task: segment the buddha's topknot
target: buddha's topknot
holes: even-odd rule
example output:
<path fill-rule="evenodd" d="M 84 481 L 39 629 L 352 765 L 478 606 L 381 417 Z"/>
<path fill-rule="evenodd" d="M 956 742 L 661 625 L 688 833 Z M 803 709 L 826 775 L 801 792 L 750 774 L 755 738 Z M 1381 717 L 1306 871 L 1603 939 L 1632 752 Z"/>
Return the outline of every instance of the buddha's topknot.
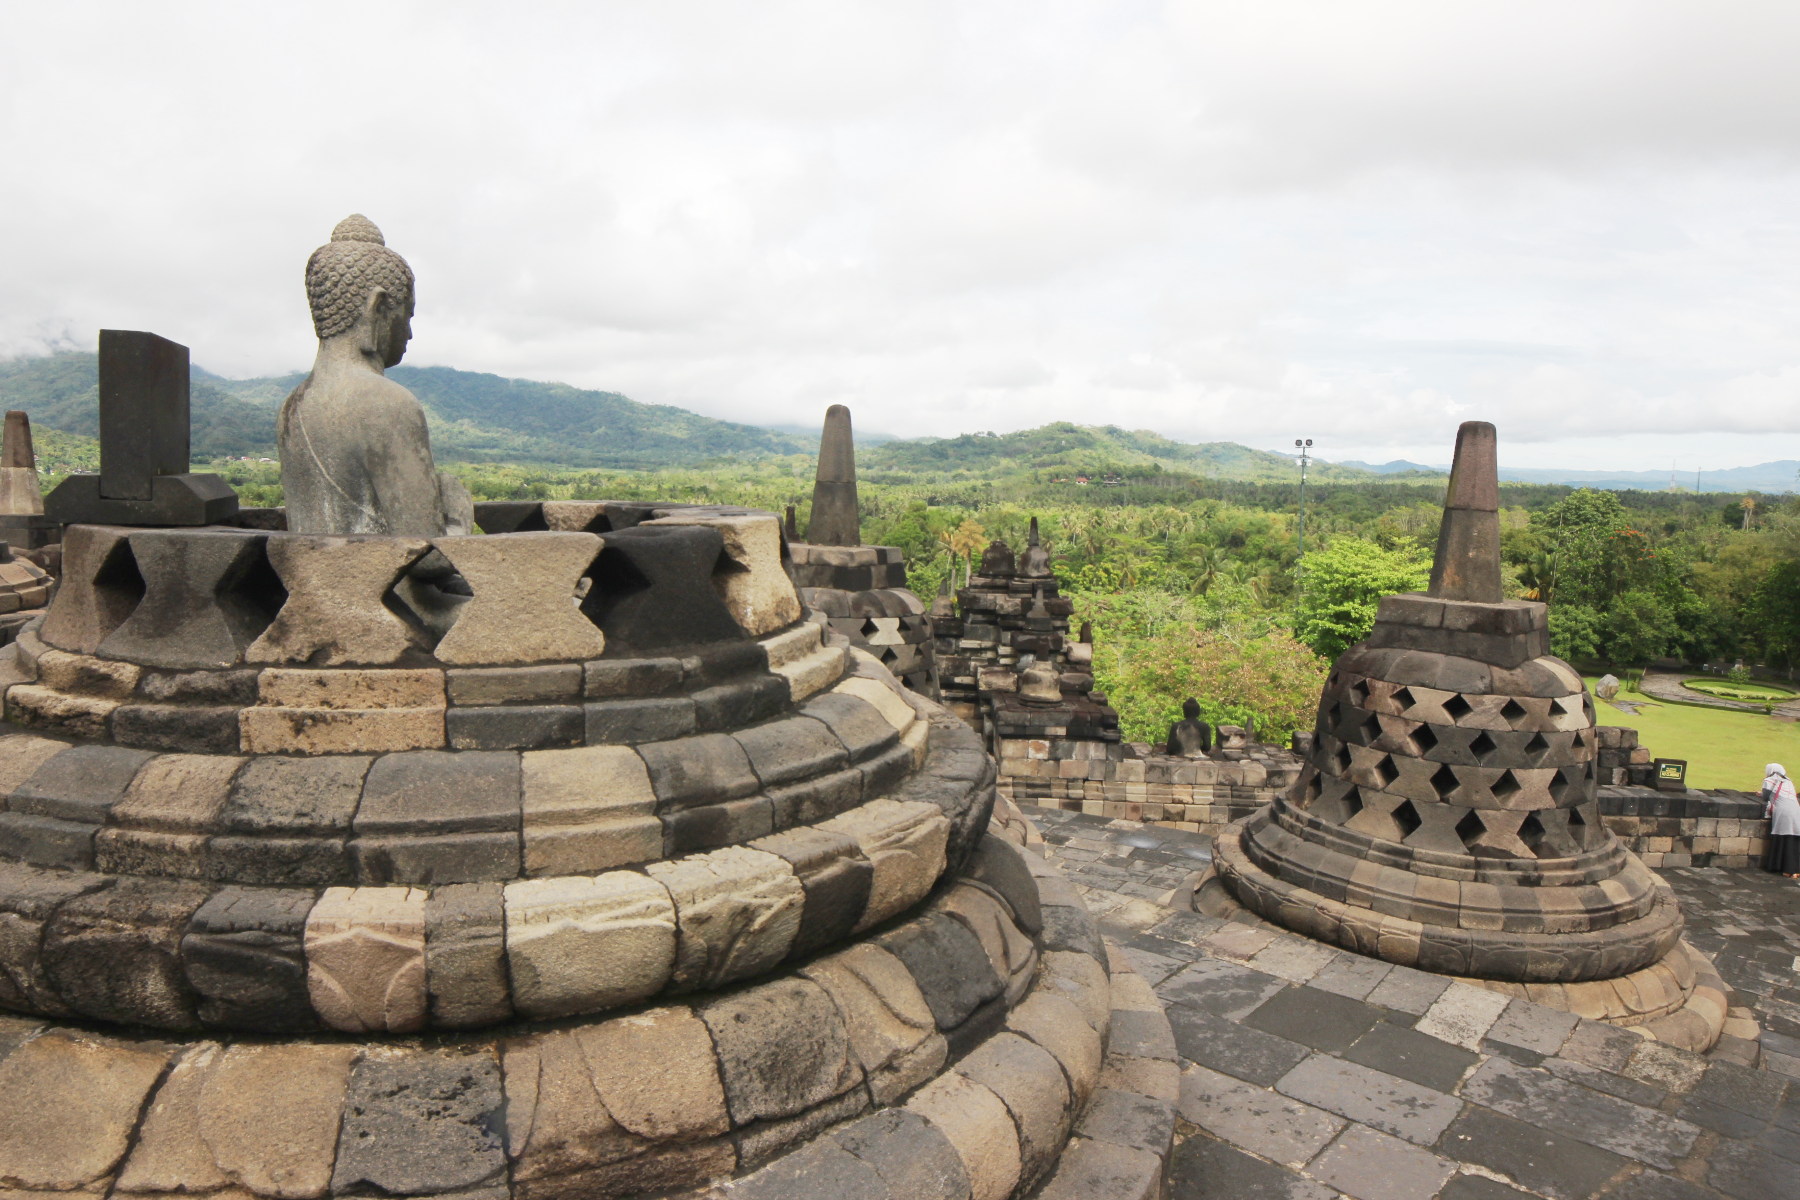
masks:
<path fill-rule="evenodd" d="M 415 275 L 404 259 L 385 245 L 385 240 L 378 227 L 362 214 L 353 214 L 336 224 L 329 242 L 313 252 L 306 266 L 306 286 L 316 334 L 322 340 L 344 332 L 353 327 L 370 292 L 378 287 L 386 290 L 398 303 L 412 295 Z"/>

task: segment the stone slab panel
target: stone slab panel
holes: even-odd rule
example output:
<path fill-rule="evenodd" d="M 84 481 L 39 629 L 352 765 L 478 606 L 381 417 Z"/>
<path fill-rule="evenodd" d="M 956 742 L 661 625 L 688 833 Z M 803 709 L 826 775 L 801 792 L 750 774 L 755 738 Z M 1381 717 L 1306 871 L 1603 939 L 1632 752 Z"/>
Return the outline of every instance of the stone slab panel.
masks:
<path fill-rule="evenodd" d="M 48 1034 L 29 1041 L 0 1062 L 0 1095 L 5 1095 L 9 1114 L 0 1124 L 0 1182 L 19 1193 L 92 1191 L 98 1197 L 127 1151 L 145 1101 L 166 1066 L 166 1054 L 94 1039 Z"/>
<path fill-rule="evenodd" d="M 344 1033 L 407 1032 L 423 1027 L 427 1011 L 426 926 L 426 891 L 404 887 L 328 888 L 309 914 L 304 935 L 309 993 L 313 1008 L 327 1025 Z"/>
<path fill-rule="evenodd" d="M 351 1075 L 331 1187 L 336 1195 L 368 1189 L 391 1195 L 445 1195 L 476 1188 L 499 1186 L 504 1196 L 506 1161 L 501 1135 L 504 1105 L 499 1064 L 489 1053 L 421 1052 L 365 1056 Z"/>
<path fill-rule="evenodd" d="M 666 987 L 674 967 L 677 942 L 676 910 L 664 886 L 642 875 L 618 870 L 595 878 L 565 877 L 509 883 L 505 889 L 507 947 L 516 1009 L 523 1015 L 541 1018 L 588 1012 L 647 998 Z"/>
<path fill-rule="evenodd" d="M 425 904 L 427 989 L 433 1024 L 450 1028 L 472 1028 L 508 1020 L 512 1014 L 506 961 L 503 891 L 500 883 L 464 883 L 435 888 Z"/>
<path fill-rule="evenodd" d="M 433 651 L 439 661 L 459 665 L 505 665 L 598 658 L 606 646 L 603 634 L 576 606 L 577 585 L 601 552 L 602 540 L 593 534 L 572 532 L 538 532 L 493 536 L 446 537 L 433 542 L 468 582 L 474 596 L 458 613 L 455 623 Z"/>
<path fill-rule="evenodd" d="M 790 1116 L 823 1103 L 861 1083 L 861 1073 L 851 1060 L 849 1036 L 837 1007 L 823 989 L 806 979 L 782 978 L 717 999 L 697 1009 L 713 1037 L 733 1124 Z"/>
<path fill-rule="evenodd" d="M 730 847 L 681 859 L 649 863 L 645 872 L 665 887 L 675 905 L 678 937 L 671 986 L 677 990 L 715 990 L 726 983 L 768 972 L 786 957 L 799 932 L 806 894 L 788 861 L 765 851 L 743 847 Z"/>

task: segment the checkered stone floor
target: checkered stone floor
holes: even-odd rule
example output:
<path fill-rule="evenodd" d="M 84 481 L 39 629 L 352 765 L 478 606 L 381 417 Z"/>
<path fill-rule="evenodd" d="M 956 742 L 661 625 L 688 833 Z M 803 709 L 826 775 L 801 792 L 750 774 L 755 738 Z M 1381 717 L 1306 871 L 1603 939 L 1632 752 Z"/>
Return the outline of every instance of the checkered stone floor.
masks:
<path fill-rule="evenodd" d="M 1800 887 L 1758 872 L 1686 869 L 1665 872 L 1688 911 L 1691 941 L 1708 953 L 1764 1026 L 1764 1065 L 1756 1069 L 1672 1049 L 1617 1029 L 1422 972 L 1357 956 L 1257 923 L 1227 922 L 1162 907 L 1156 900 L 1209 860 L 1209 839 L 1201 835 L 1028 807 L 1064 872 L 1166 1005 L 1184 1070 L 1170 1192 L 1174 1200 L 1353 1197 L 1357 1200 L 1506 1200 L 1510 1198 L 1653 1200 L 1792 1200 L 1800 1189 Z"/>

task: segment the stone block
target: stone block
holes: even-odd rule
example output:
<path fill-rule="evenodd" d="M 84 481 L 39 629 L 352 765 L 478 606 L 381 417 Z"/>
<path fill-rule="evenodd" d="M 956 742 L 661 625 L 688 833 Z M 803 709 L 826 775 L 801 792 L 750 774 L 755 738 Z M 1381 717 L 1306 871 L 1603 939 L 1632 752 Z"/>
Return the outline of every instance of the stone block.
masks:
<path fill-rule="evenodd" d="M 426 892 L 408 887 L 327 888 L 308 916 L 304 936 L 310 1001 L 320 1018 L 331 1028 L 350 1033 L 380 1032 L 403 1033 L 422 1028 L 427 1010 L 426 927 Z"/>
<path fill-rule="evenodd" d="M 199 998 L 197 1010 L 200 1020 L 209 1027 L 275 1033 L 317 1028 L 309 997 L 304 946 L 305 922 L 316 898 L 311 891 L 227 887 L 213 894 L 196 911 L 181 942 L 181 957 L 188 985 Z"/>
<path fill-rule="evenodd" d="M 777 716 L 787 708 L 791 698 L 788 682 L 782 676 L 753 674 L 692 693 L 697 726 L 701 731 L 729 731 Z"/>
<path fill-rule="evenodd" d="M 355 756 L 307 757 L 266 756 L 252 759 L 236 774 L 228 799 L 218 815 L 219 827 L 258 835 L 275 833 L 343 835 L 349 831 L 360 800 L 363 782 L 373 759 Z"/>
<path fill-rule="evenodd" d="M 949 1032 L 968 1021 L 978 1009 L 1002 995 L 1004 985 L 978 939 L 963 924 L 942 913 L 931 913 L 893 929 L 877 938 L 875 943 L 901 960 L 913 976 L 930 1007 L 939 1030 Z"/>
<path fill-rule="evenodd" d="M 577 585 L 601 553 L 601 539 L 592 534 L 571 532 L 537 532 L 500 535 L 437 538 L 434 544 L 466 579 L 473 594 L 433 652 L 441 662 L 459 665 L 504 665 L 597 658 L 606 646 L 599 628 L 575 607 Z"/>
<path fill-rule="evenodd" d="M 852 768 L 803 781 L 769 788 L 767 793 L 772 806 L 773 828 L 778 829 L 815 824 L 844 812 L 860 803 L 863 795 L 863 775 L 859 769 Z"/>
<path fill-rule="evenodd" d="M 1010 1200 L 1021 1180 L 1021 1155 L 1018 1128 L 1006 1105 L 992 1090 L 954 1071 L 932 1081 L 906 1103 L 906 1109 L 921 1116 L 948 1139 L 959 1156 L 971 1184 L 971 1200 Z"/>
<path fill-rule="evenodd" d="M 641 757 L 627 746 L 591 746 L 527 752 L 521 756 L 522 773 L 525 873 L 532 876 L 589 873 L 651 860 L 663 853 L 663 826 L 654 814 L 655 795 Z"/>
<path fill-rule="evenodd" d="M 444 708 L 345 710 L 256 707 L 243 710 L 240 715 L 240 737 L 243 751 L 254 755 L 303 754 L 360 754 L 436 748 L 445 745 Z"/>
<path fill-rule="evenodd" d="M 626 743 L 637 744 L 687 737 L 697 729 L 694 701 L 688 696 L 591 702 L 585 705 L 585 740 L 590 744 Z"/>
<path fill-rule="evenodd" d="M 570 704 L 469 707 L 452 707 L 446 714 L 446 733 L 449 745 L 458 750 L 532 749 L 580 745 L 585 738 L 586 718 L 582 706 Z"/>
<path fill-rule="evenodd" d="M 652 862 L 645 869 L 649 876 L 666 887 L 675 907 L 678 936 L 671 985 L 676 990 L 715 990 L 729 982 L 766 973 L 786 957 L 799 932 L 806 895 L 789 862 L 767 851 L 736 846 L 675 860 Z"/>
<path fill-rule="evenodd" d="M 637 1190 L 658 1185 L 648 1158 L 663 1147 L 720 1136 L 730 1128 L 722 1084 L 707 1028 L 686 1008 L 656 1008 L 626 1019 L 584 1025 L 571 1030 L 508 1043 L 504 1049 L 509 1147 L 516 1183 L 545 1182 L 543 1193 L 528 1188 L 526 1196 L 590 1187 Z M 712 1148 L 702 1163 L 676 1155 L 668 1166 L 705 1168 L 720 1155 Z M 728 1143 L 723 1146 L 723 1169 L 728 1172 L 736 1161 Z"/>
<path fill-rule="evenodd" d="M 1042 930 L 1042 913 L 1038 886 L 1024 860 L 1024 852 L 992 834 L 984 834 L 962 869 L 962 879 L 969 884 L 983 888 L 1005 903 L 1015 923 L 1028 934 L 1036 934 Z"/>
<path fill-rule="evenodd" d="M 431 708 L 445 705 L 445 673 L 435 669 L 389 669 L 355 668 L 329 670 L 271 667 L 258 673 L 258 703 L 274 707 L 346 710 Z"/>
<path fill-rule="evenodd" d="M 648 998 L 667 986 L 674 967 L 677 942 L 676 910 L 664 886 L 642 875 L 616 870 L 593 878 L 569 877 L 513 882 L 505 887 L 506 936 L 515 1007 L 524 1017 L 543 1018 L 595 1011 Z"/>
<path fill-rule="evenodd" d="M 357 1049 L 347 1045 L 309 1044 L 220 1046 L 205 1042 L 188 1051 L 168 1074 L 145 1115 L 141 1129 L 119 1176 L 118 1193 L 191 1193 L 209 1189 L 234 1189 L 223 1194 L 292 1197 L 322 1196 L 328 1189 L 346 1088 Z"/>
<path fill-rule="evenodd" d="M 750 763 L 764 787 L 771 787 L 812 778 L 849 766 L 848 753 L 842 743 L 819 720 L 798 716 L 740 730 L 734 735 L 749 757 Z"/>
<path fill-rule="evenodd" d="M 44 870 L 18 862 L 0 861 L 0 1007 L 56 1015 L 69 1015 L 70 1011 L 57 995 L 47 975 L 42 954 L 44 928 L 59 905 L 71 899 L 107 886 L 110 882 L 105 876 L 60 870 Z"/>
<path fill-rule="evenodd" d="M 789 957 L 801 957 L 848 939 L 865 910 L 874 876 L 873 866 L 863 856 L 855 841 L 846 835 L 801 825 L 751 842 L 753 848 L 777 855 L 787 861 L 804 890 L 805 900 L 800 926 Z"/>
<path fill-rule="evenodd" d="M 505 1107 L 499 1065 L 491 1053 L 461 1053 L 445 1050 L 363 1058 L 351 1074 L 331 1186 L 334 1195 L 358 1194 L 441 1196 L 494 1186 L 505 1195 L 506 1161 L 501 1135 Z"/>
<path fill-rule="evenodd" d="M 876 1169 L 888 1194 L 896 1196 L 939 1197 L 967 1200 L 972 1185 L 960 1157 L 946 1135 L 917 1113 L 902 1109 L 879 1112 L 849 1124 L 832 1134 L 833 1141 Z"/>
<path fill-rule="evenodd" d="M 246 531 L 146 529 L 130 534 L 130 550 L 143 583 L 143 596 L 130 615 L 99 644 L 95 653 L 148 666 L 185 669 L 230 667 L 242 661 L 243 652 L 269 626 L 284 596 L 262 554 L 266 535 Z"/>
<path fill-rule="evenodd" d="M 430 543 L 418 538 L 309 536 L 282 533 L 269 538 L 265 547 L 269 562 L 288 594 L 272 623 L 245 652 L 246 661 L 258 663 L 294 663 L 323 666 L 392 664 L 429 646 L 429 638 L 419 623 L 402 618 L 387 600 L 407 569 L 426 555 Z"/>
<path fill-rule="evenodd" d="M 801 974 L 827 990 L 843 1015 L 852 1053 L 864 1072 L 877 1104 L 890 1104 L 936 1075 L 943 1066 L 949 1051 L 922 993 L 902 962 L 877 946 L 862 943 L 801 968 Z"/>
<path fill-rule="evenodd" d="M 998 975 L 1008 983 L 1008 996 L 1016 998 L 1029 986 L 1037 965 L 1036 948 L 1030 939 L 1014 925 L 1004 905 L 984 890 L 957 883 L 934 901 L 933 908 L 959 920 L 976 935 Z"/>
<path fill-rule="evenodd" d="M 38 682 L 56 691 L 105 699 L 124 700 L 131 697 L 144 670 L 136 664 L 99 658 L 51 649 L 41 654 L 36 661 Z"/>
<path fill-rule="evenodd" d="M 97 1019 L 169 1029 L 196 1028 L 195 998 L 180 963 L 180 941 L 193 914 L 210 895 L 201 885 L 175 880 L 123 878 L 107 889 L 71 898 L 59 906 L 45 927 L 42 955 L 46 975 L 58 995 L 76 1012 Z"/>
<path fill-rule="evenodd" d="M 10 734 L 0 737 L 0 807 L 4 807 L 4 799 L 28 780 L 49 760 L 70 747 L 71 743 L 30 734 Z"/>
<path fill-rule="evenodd" d="M 235 775 L 246 759 L 204 754 L 165 754 L 148 759 L 135 775 L 118 803 L 111 808 L 110 823 L 124 827 L 184 833 L 206 833 L 216 827 L 219 814 L 227 802 Z"/>
<path fill-rule="evenodd" d="M 516 831 L 415 834 L 411 835 L 367 835 L 354 838 L 347 844 L 357 884 L 380 886 L 398 884 L 423 887 L 516 879 L 521 873 L 521 835 Z"/>
<path fill-rule="evenodd" d="M 834 690 L 809 699 L 801 708 L 801 713 L 824 723 L 846 748 L 853 762 L 861 762 L 893 746 L 898 738 L 893 726 L 875 707 L 859 697 Z"/>
<path fill-rule="evenodd" d="M 955 1071 L 998 1095 L 1011 1113 L 1019 1131 L 1022 1178 L 1036 1179 L 1053 1163 L 1066 1138 L 1070 1126 L 1071 1100 L 1063 1073 L 1055 1058 L 1040 1046 L 1017 1034 L 1003 1033 L 986 1041 L 958 1063 Z"/>
<path fill-rule="evenodd" d="M 119 701 L 70 695 L 37 685 L 20 683 L 5 690 L 5 713 L 8 720 L 23 727 L 48 729 L 75 737 L 98 739 L 106 737 L 110 716 L 119 705 Z"/>
<path fill-rule="evenodd" d="M 719 803 L 756 794 L 760 783 L 741 744 L 727 734 L 704 734 L 678 741 L 649 743 L 638 748 L 648 770 L 660 809 L 678 809 Z"/>
<path fill-rule="evenodd" d="M 386 755 L 376 760 L 366 776 L 361 804 L 353 823 L 359 834 L 473 833 L 517 830 L 521 823 L 520 755 L 508 752 L 419 751 Z"/>
<path fill-rule="evenodd" d="M 632 659 L 605 659 L 583 663 L 583 696 L 593 699 L 631 697 L 640 698 L 659 696 L 678 689 L 683 681 L 684 673 L 680 660 L 673 658 Z"/>
<path fill-rule="evenodd" d="M 62 584 L 48 611 L 40 634 L 48 645 L 83 654 L 93 654 L 100 643 L 124 622 L 143 596 L 143 582 L 129 545 L 128 529 L 84 524 L 64 530 Z"/>
<path fill-rule="evenodd" d="M 7 1096 L 8 1119 L 0 1124 L 0 1176 L 14 1196 L 25 1197 L 63 1191 L 97 1197 L 105 1195 L 114 1169 L 125 1156 L 146 1101 L 165 1068 L 168 1054 L 107 1041 L 48 1033 L 26 1043 L 0 1062 L 0 1095 Z"/>
<path fill-rule="evenodd" d="M 914 801 L 905 802 L 885 799 L 871 802 L 819 824 L 821 829 L 851 837 L 872 865 L 874 873 L 868 905 L 856 928 L 860 931 L 896 915 L 925 897 L 944 870 L 950 823 L 935 805 Z"/>
<path fill-rule="evenodd" d="M 890 725 L 896 734 L 904 733 L 917 718 L 910 704 L 889 683 L 861 676 L 854 676 L 841 681 L 833 690 L 836 694 L 849 695 L 861 699 L 875 708 Z"/>
<path fill-rule="evenodd" d="M 240 708 L 235 706 L 151 705 L 122 704 L 112 712 L 111 729 L 113 740 L 120 744 L 149 749 L 227 754 L 235 753 L 240 747 Z"/>
<path fill-rule="evenodd" d="M 472 1028 L 508 1020 L 512 1014 L 506 959 L 503 892 L 500 883 L 466 883 L 434 888 L 426 903 L 426 975 L 431 1017 L 434 1025 L 451 1028 Z"/>
<path fill-rule="evenodd" d="M 767 513 L 728 515 L 678 513 L 648 522 L 644 526 L 701 525 L 718 530 L 732 568 L 714 578 L 728 611 L 741 628 L 752 636 L 761 636 L 790 625 L 801 617 L 800 601 L 782 560 L 782 540 L 779 518 Z"/>
<path fill-rule="evenodd" d="M 664 858 L 671 858 L 743 843 L 769 834 L 773 831 L 771 802 L 768 797 L 758 795 L 736 800 L 667 812 L 662 815 L 664 830 Z"/>
<path fill-rule="evenodd" d="M 819 1105 L 860 1084 L 861 1074 L 851 1060 L 849 1038 L 842 1016 L 824 989 L 804 979 L 782 978 L 718 998 L 697 1010 L 713 1038 L 733 1124 L 790 1116 Z"/>
<path fill-rule="evenodd" d="M 573 702 L 583 695 L 583 665 L 579 663 L 558 663 L 540 666 L 454 669 L 447 673 L 447 691 L 450 702 L 457 705 L 478 706 L 512 704 L 548 704 Z"/>
<path fill-rule="evenodd" d="M 94 865 L 96 835 L 100 827 L 90 824 L 16 812 L 0 812 L 0 858 L 8 858 L 40 866 L 86 869 Z"/>
<path fill-rule="evenodd" d="M 592 586 L 581 606 L 614 645 L 614 649 L 638 654 L 744 638 L 744 633 L 713 584 L 725 548 L 720 532 L 708 527 L 619 528 L 606 535 L 606 544 L 594 566 Z"/>

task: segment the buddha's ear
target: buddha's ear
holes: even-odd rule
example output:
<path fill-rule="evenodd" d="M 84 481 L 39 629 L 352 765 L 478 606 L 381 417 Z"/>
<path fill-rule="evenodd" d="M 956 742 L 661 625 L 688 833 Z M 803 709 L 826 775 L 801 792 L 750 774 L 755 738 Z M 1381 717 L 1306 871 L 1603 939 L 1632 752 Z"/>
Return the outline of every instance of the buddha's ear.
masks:
<path fill-rule="evenodd" d="M 377 335 L 377 319 L 387 306 L 388 294 L 384 288 L 378 286 L 371 289 L 365 299 L 363 308 L 362 319 L 359 324 L 360 336 L 359 349 L 366 354 L 380 354 L 384 350 Z"/>

